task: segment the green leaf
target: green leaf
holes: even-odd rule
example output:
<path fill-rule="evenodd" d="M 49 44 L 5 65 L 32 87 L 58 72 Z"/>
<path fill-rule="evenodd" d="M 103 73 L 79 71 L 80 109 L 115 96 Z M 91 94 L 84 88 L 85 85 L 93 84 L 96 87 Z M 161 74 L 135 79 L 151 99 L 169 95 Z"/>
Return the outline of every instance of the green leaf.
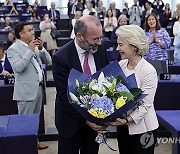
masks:
<path fill-rule="evenodd" d="M 125 91 L 121 91 L 123 92 L 120 92 L 123 97 L 127 97 L 126 103 L 127 102 L 131 101 L 129 100 L 134 100 L 134 96 L 130 93 Z"/>
<path fill-rule="evenodd" d="M 135 97 L 134 100 L 137 100 L 140 94 L 144 93 L 143 92 L 140 88 L 134 88 L 130 89 L 131 94 Z"/>

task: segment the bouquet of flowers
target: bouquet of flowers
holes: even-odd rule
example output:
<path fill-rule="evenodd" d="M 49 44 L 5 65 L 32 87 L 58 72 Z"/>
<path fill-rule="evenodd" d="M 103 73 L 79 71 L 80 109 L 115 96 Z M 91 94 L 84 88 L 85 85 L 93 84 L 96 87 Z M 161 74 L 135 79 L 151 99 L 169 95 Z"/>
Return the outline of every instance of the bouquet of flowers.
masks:
<path fill-rule="evenodd" d="M 73 69 L 70 73 L 68 81 L 69 99 L 72 104 L 79 113 L 87 120 L 97 124 L 101 124 L 105 121 L 115 121 L 117 117 L 121 117 L 138 102 L 143 99 L 146 95 L 142 94 L 142 90 L 136 87 L 137 85 L 134 74 L 128 77 L 125 76 L 117 61 L 106 66 L 106 67 L 92 75 L 92 76 L 84 74 Z"/>

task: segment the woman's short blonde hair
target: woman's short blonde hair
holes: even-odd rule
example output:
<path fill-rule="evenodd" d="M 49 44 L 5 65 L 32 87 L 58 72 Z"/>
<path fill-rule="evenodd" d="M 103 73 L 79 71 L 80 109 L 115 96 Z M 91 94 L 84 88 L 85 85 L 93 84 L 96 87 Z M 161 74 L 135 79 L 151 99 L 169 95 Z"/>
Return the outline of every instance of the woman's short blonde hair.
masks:
<path fill-rule="evenodd" d="M 124 42 L 130 45 L 132 45 L 138 48 L 137 53 L 137 55 L 144 55 L 148 50 L 148 40 L 144 31 L 142 28 L 136 25 L 126 25 L 119 27 L 116 31 L 116 35 L 121 38 L 122 38 Z"/>

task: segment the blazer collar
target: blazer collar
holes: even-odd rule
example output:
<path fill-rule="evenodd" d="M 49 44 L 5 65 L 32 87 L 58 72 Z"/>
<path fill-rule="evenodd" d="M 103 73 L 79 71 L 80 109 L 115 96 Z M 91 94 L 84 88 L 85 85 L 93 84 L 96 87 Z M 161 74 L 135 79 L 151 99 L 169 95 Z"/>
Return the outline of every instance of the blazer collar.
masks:
<path fill-rule="evenodd" d="M 16 39 L 18 47 L 22 50 L 19 50 L 19 51 L 22 57 L 24 55 L 25 51 L 29 50 L 28 49 L 28 45 L 27 47 L 26 45 L 22 43 L 23 42 L 17 39 L 17 41 Z M 35 68 L 36 69 L 37 69 L 35 64 L 33 58 L 31 58 L 31 62 Z"/>

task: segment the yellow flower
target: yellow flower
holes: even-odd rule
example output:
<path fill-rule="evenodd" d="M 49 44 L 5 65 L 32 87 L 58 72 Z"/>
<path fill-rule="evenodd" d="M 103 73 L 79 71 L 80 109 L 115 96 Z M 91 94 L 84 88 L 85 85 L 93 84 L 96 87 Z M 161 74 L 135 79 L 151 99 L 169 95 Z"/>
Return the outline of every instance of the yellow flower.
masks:
<path fill-rule="evenodd" d="M 123 98 L 123 96 L 119 97 L 121 98 L 118 98 L 115 105 L 116 109 L 118 109 L 124 105 L 126 101 L 127 100 Z"/>
<path fill-rule="evenodd" d="M 105 112 L 101 111 L 98 112 L 99 118 L 105 118 L 107 116 Z"/>
<path fill-rule="evenodd" d="M 89 113 L 95 117 L 100 118 L 104 118 L 108 115 L 104 112 L 96 109 L 91 109 L 87 111 L 89 112 Z"/>
<path fill-rule="evenodd" d="M 87 111 L 89 112 L 89 113 L 95 117 L 98 117 L 98 114 L 96 109 L 91 109 Z"/>

